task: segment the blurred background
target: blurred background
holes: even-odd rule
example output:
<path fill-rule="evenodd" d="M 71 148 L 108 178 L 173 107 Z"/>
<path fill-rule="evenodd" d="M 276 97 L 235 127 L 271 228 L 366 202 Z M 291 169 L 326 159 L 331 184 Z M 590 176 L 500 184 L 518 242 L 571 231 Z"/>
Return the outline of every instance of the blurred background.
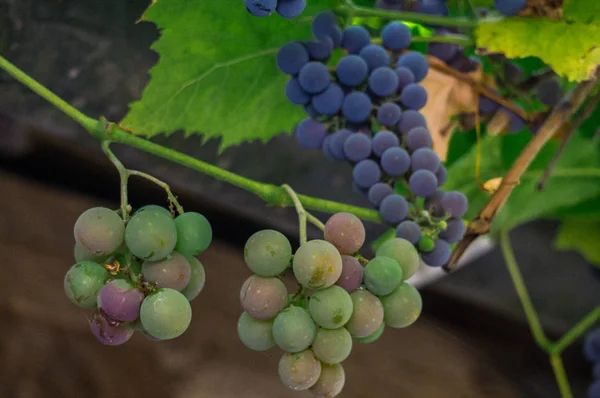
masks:
<path fill-rule="evenodd" d="M 243 261 L 242 248 L 247 238 L 258 229 L 277 228 L 297 243 L 297 218 L 293 209 L 268 208 L 257 196 L 127 147 L 115 146 L 115 152 L 128 167 L 148 172 L 170 183 L 186 210 L 202 212 L 212 222 L 215 242 L 200 258 L 207 271 L 207 286 L 193 304 L 193 321 L 187 332 L 177 340 L 154 343 L 137 334 L 125 346 L 104 347 L 89 332 L 86 312 L 73 306 L 63 294 L 62 279 L 73 262 L 73 224 L 80 213 L 93 206 L 118 207 L 118 175 L 101 151 L 97 140 L 31 92 L 0 71 L 0 249 L 2 264 L 0 307 L 0 397 L 145 397 L 201 398 L 208 397 L 303 397 L 311 394 L 291 392 L 280 384 L 277 374 L 278 350 L 254 353 L 239 343 L 235 327 L 241 311 L 238 290 L 250 273 Z M 551 398 L 559 396 L 547 357 L 533 342 L 498 248 L 494 246 L 448 277 L 420 279 L 425 311 L 418 323 L 404 330 L 389 330 L 373 345 L 356 345 L 344 365 L 347 381 L 342 397 L 497 398 Z M 0 0 L 0 53 L 70 103 L 91 116 L 119 120 L 127 113 L 128 104 L 140 95 L 158 55 L 148 49 L 158 34 L 153 24 L 135 22 L 148 4 L 148 0 Z M 368 203 L 351 189 L 350 165 L 327 161 L 320 153 L 301 150 L 292 137 L 282 135 L 265 144 L 248 143 L 217 154 L 217 142 L 175 134 L 155 141 L 248 177 L 276 184 L 287 183 L 301 193 L 368 207 Z M 526 224 L 511 233 L 515 251 L 534 302 L 549 335 L 556 338 L 600 302 L 600 275 L 576 253 L 552 251 L 556 225 L 552 220 Z M 564 352 L 565 363 L 576 397 L 583 397 L 590 380 L 590 365 L 582 358 L 580 341 Z M 166 205 L 165 193 L 144 181 L 132 180 L 129 199 L 134 207 L 152 203 Z M 367 233 L 372 240 L 386 230 L 381 226 L 368 224 Z M 319 232 L 311 228 L 310 235 L 317 239 Z"/>

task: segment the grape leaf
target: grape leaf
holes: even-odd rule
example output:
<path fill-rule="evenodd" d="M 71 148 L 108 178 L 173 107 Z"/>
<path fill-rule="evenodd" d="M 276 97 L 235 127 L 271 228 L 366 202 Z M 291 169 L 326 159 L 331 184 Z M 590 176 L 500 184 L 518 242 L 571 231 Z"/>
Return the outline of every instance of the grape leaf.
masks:
<path fill-rule="evenodd" d="M 600 18 L 600 2 L 597 0 L 565 0 L 563 4 L 563 18 L 571 22 L 591 23 Z"/>
<path fill-rule="evenodd" d="M 561 223 L 558 234 L 554 243 L 555 247 L 560 250 L 575 250 L 579 252 L 590 262 L 599 267 L 600 267 L 600 245 L 597 243 L 600 242 L 600 220 L 566 219 Z"/>
<path fill-rule="evenodd" d="M 553 68 L 557 74 L 564 76 L 571 81 L 581 81 L 590 78 L 600 62 L 600 26 L 580 23 L 571 23 L 564 21 L 555 21 L 539 18 L 506 18 L 501 20 L 481 22 L 475 30 L 477 46 L 492 52 L 502 52 L 509 58 L 537 57 Z"/>
<path fill-rule="evenodd" d="M 131 104 L 129 112 L 122 122 L 123 126 L 148 137 L 183 130 L 187 135 L 195 133 L 203 134 L 206 139 L 221 138 L 220 149 L 247 141 L 259 140 L 266 141 L 283 131 L 288 131 L 305 116 L 303 108 L 287 102 L 284 87 L 289 78 L 278 70 L 275 60 L 277 49 L 291 40 L 311 40 L 310 17 L 321 11 L 335 7 L 336 0 L 310 1 L 303 15 L 297 19 L 289 20 L 274 14 L 265 18 L 254 17 L 245 8 L 241 0 L 158 0 L 144 13 L 143 20 L 154 22 L 161 31 L 161 38 L 151 46 L 160 56 L 159 61 L 150 71 L 151 80 L 145 89 L 140 100 Z"/>

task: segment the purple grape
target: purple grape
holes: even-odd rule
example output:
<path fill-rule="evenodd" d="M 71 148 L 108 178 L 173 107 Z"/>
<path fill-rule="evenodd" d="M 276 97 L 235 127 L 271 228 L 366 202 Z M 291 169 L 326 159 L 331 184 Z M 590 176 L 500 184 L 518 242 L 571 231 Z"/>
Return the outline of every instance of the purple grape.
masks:
<path fill-rule="evenodd" d="M 346 119 L 351 122 L 358 123 L 366 121 L 372 113 L 372 103 L 370 97 L 366 94 L 362 92 L 352 92 L 345 97 L 342 108 L 343 113 Z"/>
<path fill-rule="evenodd" d="M 401 51 L 407 48 L 410 44 L 412 37 L 410 28 L 401 22 L 395 21 L 386 25 L 382 31 L 381 35 L 382 43 L 384 47 L 391 51 Z"/>
<path fill-rule="evenodd" d="M 481 63 L 476 59 L 470 58 L 466 56 L 462 50 L 457 52 L 455 56 L 449 61 L 449 64 L 452 68 L 464 73 L 470 73 L 476 71 L 480 67 Z"/>
<path fill-rule="evenodd" d="M 353 162 L 358 162 L 367 158 L 368 158 L 371 153 L 372 149 L 372 143 L 371 138 L 363 134 L 359 133 L 355 133 L 346 139 L 344 146 L 344 153 L 346 158 Z"/>
<path fill-rule="evenodd" d="M 180 291 L 186 287 L 191 277 L 191 267 L 189 262 L 186 257 L 174 250 L 170 256 L 163 260 L 157 261 L 145 261 L 142 265 L 142 273 L 146 281 L 157 284 L 158 288 L 168 288 Z"/>
<path fill-rule="evenodd" d="M 297 78 L 293 78 L 288 81 L 286 88 L 286 96 L 291 103 L 298 105 L 305 105 L 309 103 L 311 98 L 309 94 L 307 93 L 301 88 Z"/>
<path fill-rule="evenodd" d="M 387 196 L 381 201 L 379 209 L 379 213 L 382 219 L 387 222 L 391 224 L 397 224 L 405 219 L 408 212 L 408 203 L 404 197 L 396 194 L 392 194 Z"/>
<path fill-rule="evenodd" d="M 94 312 L 90 321 L 90 328 L 94 336 L 104 345 L 115 346 L 123 344 L 127 342 L 131 338 L 134 333 L 133 329 L 121 326 L 117 323 L 111 322 L 105 319 L 98 311 Z"/>
<path fill-rule="evenodd" d="M 386 50 L 382 47 L 378 45 L 374 44 L 369 44 L 362 49 L 359 54 L 361 58 L 363 58 L 367 64 L 369 72 L 381 67 L 388 66 L 390 63 L 390 59 L 389 55 Z"/>
<path fill-rule="evenodd" d="M 377 115 L 379 122 L 383 125 L 390 128 L 396 125 L 400 120 L 402 116 L 402 111 L 399 105 L 395 103 L 391 102 L 386 102 L 380 106 Z"/>
<path fill-rule="evenodd" d="M 378 156 L 381 156 L 388 148 L 397 147 L 399 146 L 399 140 L 397 135 L 390 131 L 384 130 L 377 133 L 373 138 L 372 143 L 373 153 Z"/>
<path fill-rule="evenodd" d="M 547 79 L 540 82 L 535 88 L 535 92 L 536 96 L 544 105 L 552 107 L 556 105 L 560 100 L 562 96 L 562 92 L 560 82 L 556 79 Z"/>
<path fill-rule="evenodd" d="M 429 54 L 443 61 L 448 62 L 456 55 L 458 51 L 458 47 L 456 44 L 446 43 L 429 43 L 428 50 Z"/>
<path fill-rule="evenodd" d="M 356 252 L 361 248 L 365 241 L 366 232 L 363 224 L 360 219 L 353 214 L 344 212 L 340 212 L 335 214 L 329 218 L 325 225 L 324 234 L 324 239 L 335 246 L 341 254 L 351 254 Z"/>
<path fill-rule="evenodd" d="M 439 190 L 434 193 L 426 198 L 424 205 L 426 210 L 431 214 L 436 217 L 440 217 L 444 216 L 444 212 L 441 201 L 445 193 Z"/>
<path fill-rule="evenodd" d="M 306 6 L 306 0 L 278 0 L 276 11 L 279 15 L 283 17 L 288 19 L 295 18 L 301 15 L 304 10 Z"/>
<path fill-rule="evenodd" d="M 478 102 L 479 112 L 483 114 L 489 114 L 495 112 L 498 108 L 498 104 L 494 101 L 484 96 L 479 96 Z"/>
<path fill-rule="evenodd" d="M 432 137 L 428 129 L 424 127 L 415 127 L 408 132 L 406 141 L 409 151 L 415 151 L 421 148 L 432 148 L 433 144 Z"/>
<path fill-rule="evenodd" d="M 269 15 L 274 12 L 277 6 L 277 0 L 243 0 L 247 10 L 254 16 L 259 17 L 264 17 Z"/>
<path fill-rule="evenodd" d="M 466 230 L 465 222 L 459 218 L 457 219 L 452 219 L 447 222 L 447 226 L 446 230 L 441 232 L 438 236 L 443 239 L 449 243 L 454 243 L 460 241 L 464 235 Z"/>
<path fill-rule="evenodd" d="M 314 96 L 312 99 L 312 105 L 316 111 L 323 115 L 335 115 L 341 109 L 342 103 L 344 99 L 344 94 L 342 90 L 339 85 L 335 84 L 330 84 L 328 88 L 323 92 Z"/>
<path fill-rule="evenodd" d="M 276 58 L 277 66 L 282 72 L 293 76 L 298 74 L 303 67 L 309 62 L 309 56 L 305 47 L 300 42 L 291 42 L 281 47 L 278 52 Z"/>
<path fill-rule="evenodd" d="M 383 152 L 380 163 L 384 171 L 391 176 L 396 177 L 402 175 L 408 171 L 411 165 L 411 159 L 408 153 L 403 148 L 397 147 L 391 147 Z"/>
<path fill-rule="evenodd" d="M 359 86 L 361 84 L 367 79 L 368 73 L 368 66 L 364 59 L 357 55 L 348 55 L 342 58 L 341 58 L 336 67 L 336 74 L 339 80 L 343 85 L 351 87 Z"/>
<path fill-rule="evenodd" d="M 357 54 L 366 46 L 370 44 L 371 38 L 368 31 L 364 28 L 360 26 L 350 26 L 344 30 L 342 40 L 342 47 L 347 50 L 351 54 Z"/>
<path fill-rule="evenodd" d="M 305 42 L 304 44 L 308 52 L 310 60 L 323 62 L 325 63 L 331 56 L 334 45 L 333 41 L 330 37 L 326 37 L 323 41 L 315 41 Z"/>
<path fill-rule="evenodd" d="M 468 208 L 468 200 L 466 196 L 460 192 L 455 191 L 445 193 L 441 200 L 441 204 L 444 212 L 455 218 L 459 218 L 463 216 L 466 212 Z"/>
<path fill-rule="evenodd" d="M 432 150 L 428 148 L 420 148 L 413 152 L 411 159 L 411 168 L 413 171 L 424 170 L 428 170 L 435 174 L 440 165 L 440 160 L 436 153 Z"/>
<path fill-rule="evenodd" d="M 398 127 L 401 133 L 406 134 L 411 130 L 416 127 L 422 127 L 427 128 L 427 123 L 425 117 L 419 112 L 415 110 L 405 110 L 402 115 L 402 117 L 398 125 Z"/>
<path fill-rule="evenodd" d="M 298 77 L 300 85 L 304 91 L 310 94 L 315 94 L 323 92 L 330 86 L 331 76 L 327 66 L 319 62 L 312 61 L 305 64 L 300 71 Z"/>
<path fill-rule="evenodd" d="M 516 133 L 520 131 L 526 127 L 527 126 L 527 122 L 522 118 L 518 115 L 512 111 L 504 108 L 501 108 L 499 112 L 501 112 L 508 116 L 510 123 L 509 128 L 509 132 L 512 133 Z"/>
<path fill-rule="evenodd" d="M 394 192 L 391 186 L 385 183 L 379 182 L 369 188 L 368 195 L 369 200 L 375 207 L 379 207 L 382 200 L 386 197 L 390 195 Z"/>
<path fill-rule="evenodd" d="M 263 320 L 268 320 L 274 318 L 287 305 L 288 299 L 288 292 L 286 287 L 282 281 L 275 277 L 262 277 L 257 275 L 253 275 L 244 282 L 240 292 L 240 301 L 244 311 L 256 319 Z"/>
<path fill-rule="evenodd" d="M 375 94 L 382 97 L 389 96 L 396 92 L 398 85 L 398 77 L 396 72 L 392 69 L 388 67 L 380 67 L 372 71 L 369 77 L 369 89 Z"/>
<path fill-rule="evenodd" d="M 412 244 L 416 244 L 421 236 L 421 230 L 418 224 L 413 221 L 407 220 L 402 222 L 397 226 L 396 231 L 396 237 L 400 238 L 405 239 L 412 243 Z"/>
<path fill-rule="evenodd" d="M 359 262 L 355 257 L 350 256 L 346 255 L 342 255 L 342 272 L 336 284 L 341 287 L 349 293 L 351 293 L 357 290 L 363 282 L 364 270 L 363 266 Z"/>
<path fill-rule="evenodd" d="M 441 239 L 436 239 L 433 250 L 421 254 L 423 261 L 428 265 L 432 267 L 440 267 L 447 263 L 450 258 L 451 252 L 450 248 L 448 244 L 445 240 Z"/>
<path fill-rule="evenodd" d="M 427 197 L 433 194 L 437 188 L 437 179 L 431 171 L 427 170 L 418 170 L 412 174 L 409 179 L 409 185 L 412 192 L 416 195 L 420 197 Z"/>
<path fill-rule="evenodd" d="M 396 72 L 398 76 L 398 89 L 401 90 L 407 85 L 415 82 L 415 77 L 412 71 L 406 67 L 397 67 Z"/>
<path fill-rule="evenodd" d="M 438 181 L 438 187 L 442 186 L 446 181 L 447 177 L 447 171 L 445 166 L 441 165 L 440 166 L 436 172 L 435 171 L 435 175 Z"/>
<path fill-rule="evenodd" d="M 366 159 L 358 163 L 354 166 L 353 173 L 353 177 L 354 181 L 358 187 L 363 189 L 367 189 L 376 183 L 381 180 L 381 171 L 378 164 L 374 161 L 370 159 Z"/>
<path fill-rule="evenodd" d="M 427 74 L 429 69 L 429 65 L 427 60 L 421 53 L 413 51 L 409 51 L 401 55 L 398 60 L 398 67 L 405 67 L 411 70 L 415 78 L 415 82 L 419 82 L 424 79 Z"/>
<path fill-rule="evenodd" d="M 98 295 L 98 308 L 104 317 L 116 322 L 133 322 L 139 317 L 140 307 L 144 297 L 143 293 L 137 289 L 130 283 L 122 279 L 117 279 L 107 283 L 100 291 Z"/>
<path fill-rule="evenodd" d="M 351 130 L 343 129 L 337 131 L 330 136 L 331 137 L 330 141 L 329 148 L 331 154 L 335 160 L 347 160 L 344 152 L 344 145 L 347 139 L 354 134 Z"/>
<path fill-rule="evenodd" d="M 583 348 L 585 357 L 591 362 L 600 362 L 600 329 L 596 329 L 586 335 Z"/>
<path fill-rule="evenodd" d="M 326 130 L 324 125 L 320 122 L 311 118 L 307 118 L 300 122 L 296 128 L 296 138 L 299 144 L 303 147 L 309 149 L 316 149 L 320 148 L 324 139 L 326 134 Z"/>
<path fill-rule="evenodd" d="M 412 83 L 405 86 L 401 93 L 401 101 L 404 106 L 409 109 L 419 110 L 425 106 L 427 102 L 428 97 L 427 92 L 424 87 L 416 83 Z"/>

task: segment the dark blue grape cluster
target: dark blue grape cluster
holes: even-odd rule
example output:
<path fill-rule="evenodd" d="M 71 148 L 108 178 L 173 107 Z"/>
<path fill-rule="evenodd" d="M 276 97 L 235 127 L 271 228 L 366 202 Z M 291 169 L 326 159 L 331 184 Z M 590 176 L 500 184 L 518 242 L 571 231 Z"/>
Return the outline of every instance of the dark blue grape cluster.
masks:
<path fill-rule="evenodd" d="M 265 17 L 270 15 L 274 12 L 285 18 L 295 18 L 301 15 L 306 6 L 306 0 L 244 0 L 244 4 L 249 12 L 256 17 Z"/>
<path fill-rule="evenodd" d="M 300 145 L 309 149 L 321 149 L 329 159 L 350 162 L 353 166 L 353 180 L 356 188 L 367 196 L 372 204 L 378 208 L 382 219 L 396 228 L 398 237 L 408 240 L 418 248 L 424 262 L 435 267 L 444 265 L 450 258 L 450 244 L 461 239 L 465 231 L 465 223 L 461 218 L 467 210 L 467 198 L 459 192 L 444 192 L 439 189 L 446 179 L 446 170 L 436 153 L 432 150 L 433 142 L 425 118 L 419 111 L 427 103 L 427 92 L 419 83 L 428 73 L 428 61 L 421 53 L 407 50 L 411 42 L 411 30 L 402 22 L 391 22 L 381 30 L 381 45 L 373 43 L 369 31 L 359 26 L 351 26 L 341 32 L 332 13 L 324 12 L 315 17 L 312 28 L 316 41 L 308 43 L 294 42 L 284 45 L 276 56 L 279 69 L 292 76 L 286 87 L 286 95 L 292 103 L 303 106 L 310 117 L 303 120 L 296 127 L 295 134 Z M 344 54 L 335 65 L 328 65 L 333 50 L 342 47 Z M 410 191 L 405 197 L 397 192 Z"/>
<path fill-rule="evenodd" d="M 587 359 L 594 364 L 592 375 L 593 381 L 588 391 L 588 398 L 600 398 L 600 328 L 589 333 L 586 337 L 584 344 L 584 354 Z"/>

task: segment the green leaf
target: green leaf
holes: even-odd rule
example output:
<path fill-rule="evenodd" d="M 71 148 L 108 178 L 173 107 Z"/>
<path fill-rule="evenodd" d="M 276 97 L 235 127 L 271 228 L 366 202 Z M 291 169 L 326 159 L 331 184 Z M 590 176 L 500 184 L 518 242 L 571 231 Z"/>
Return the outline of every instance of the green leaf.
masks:
<path fill-rule="evenodd" d="M 449 142 L 447 151 L 446 155 L 445 166 L 450 168 L 454 162 L 455 162 L 468 152 L 475 145 L 477 140 L 475 128 L 472 129 L 464 132 L 458 131 L 453 132 Z M 484 127 L 482 124 L 482 130 L 486 129 Z M 484 131 L 482 131 L 483 135 Z"/>
<path fill-rule="evenodd" d="M 503 165 L 506 170 L 508 170 L 518 157 L 526 146 L 533 138 L 532 134 L 526 130 L 518 134 L 507 134 L 502 140 L 502 155 Z M 540 150 L 528 169 L 529 170 L 544 170 L 554 155 L 559 146 L 558 142 L 550 141 Z"/>
<path fill-rule="evenodd" d="M 310 1 L 304 14 L 298 19 L 288 20 L 275 14 L 265 18 L 257 18 L 248 13 L 240 0 L 159 0 L 144 13 L 143 20 L 154 22 L 161 29 L 161 37 L 152 47 L 159 55 L 159 61 L 150 72 L 151 79 L 140 100 L 132 104 L 122 124 L 136 133 L 149 136 L 183 130 L 186 134 L 201 133 L 206 139 L 221 138 L 220 149 L 247 141 L 259 140 L 266 141 L 283 131 L 289 131 L 305 116 L 303 108 L 292 104 L 285 98 L 285 87 L 288 77 L 278 70 L 275 59 L 276 53 L 281 46 L 292 40 L 311 40 L 311 17 L 321 11 L 335 7 L 336 0 Z"/>
<path fill-rule="evenodd" d="M 571 81 L 581 81 L 590 78 L 600 62 L 600 26 L 580 23 L 569 23 L 565 21 L 555 21 L 539 18 L 522 18 L 517 17 L 481 22 L 476 29 L 476 45 L 492 52 L 502 52 L 509 58 L 537 57 L 553 68 L 557 74 L 564 76 Z"/>
<path fill-rule="evenodd" d="M 557 236 L 554 243 L 556 248 L 560 250 L 575 250 L 581 253 L 585 259 L 599 267 L 600 267 L 600 236 L 600 219 L 593 220 L 567 219 L 562 222 Z"/>
<path fill-rule="evenodd" d="M 594 22 L 600 18 L 600 2 L 597 0 L 566 0 L 563 4 L 563 18 L 571 22 L 590 23 Z"/>

